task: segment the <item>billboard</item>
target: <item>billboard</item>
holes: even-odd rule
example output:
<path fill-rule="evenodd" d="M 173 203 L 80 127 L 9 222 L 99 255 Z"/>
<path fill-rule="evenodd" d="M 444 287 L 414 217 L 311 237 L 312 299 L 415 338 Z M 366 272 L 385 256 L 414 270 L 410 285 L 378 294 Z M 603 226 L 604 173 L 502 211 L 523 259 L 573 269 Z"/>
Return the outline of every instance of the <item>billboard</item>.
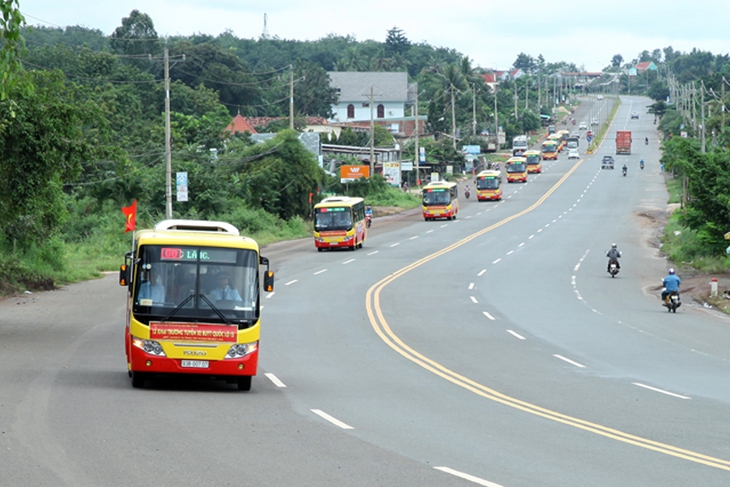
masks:
<path fill-rule="evenodd" d="M 340 168 L 341 183 L 349 182 L 361 178 L 370 178 L 370 167 L 367 165 L 342 165 Z"/>

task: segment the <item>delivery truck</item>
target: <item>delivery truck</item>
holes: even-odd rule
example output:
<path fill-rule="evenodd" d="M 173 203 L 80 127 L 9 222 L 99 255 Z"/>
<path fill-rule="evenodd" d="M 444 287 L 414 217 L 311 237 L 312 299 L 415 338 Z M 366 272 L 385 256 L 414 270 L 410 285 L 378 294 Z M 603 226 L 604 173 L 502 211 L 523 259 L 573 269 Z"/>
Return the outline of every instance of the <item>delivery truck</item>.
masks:
<path fill-rule="evenodd" d="M 631 155 L 631 150 L 632 137 L 630 131 L 616 131 L 616 155 L 620 154 Z"/>

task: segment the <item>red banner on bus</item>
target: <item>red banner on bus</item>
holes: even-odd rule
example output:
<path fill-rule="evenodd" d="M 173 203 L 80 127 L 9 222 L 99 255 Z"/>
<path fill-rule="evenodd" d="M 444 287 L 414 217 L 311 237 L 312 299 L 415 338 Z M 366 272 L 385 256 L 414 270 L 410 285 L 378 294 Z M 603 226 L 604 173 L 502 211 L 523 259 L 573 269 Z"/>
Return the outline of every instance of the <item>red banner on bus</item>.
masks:
<path fill-rule="evenodd" d="M 150 339 L 155 340 L 205 341 L 218 342 L 228 342 L 235 343 L 237 340 L 237 326 L 209 324 L 199 324 L 179 322 L 150 322 Z"/>

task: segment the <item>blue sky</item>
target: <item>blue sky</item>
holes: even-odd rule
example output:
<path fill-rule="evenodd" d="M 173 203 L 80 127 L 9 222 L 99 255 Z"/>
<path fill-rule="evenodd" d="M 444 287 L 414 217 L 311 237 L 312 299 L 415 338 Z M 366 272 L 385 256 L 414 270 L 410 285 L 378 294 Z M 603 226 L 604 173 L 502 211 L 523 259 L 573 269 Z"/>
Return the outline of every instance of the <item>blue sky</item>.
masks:
<path fill-rule="evenodd" d="M 217 35 L 229 29 L 238 38 L 256 39 L 262 35 L 266 13 L 268 34 L 282 39 L 315 40 L 331 34 L 352 36 L 361 41 L 369 39 L 384 41 L 390 28 L 399 27 L 411 42 L 425 42 L 436 47 L 452 48 L 468 56 L 475 66 L 507 70 L 521 51 L 536 58 L 541 53 L 547 62 L 569 61 L 589 71 L 597 71 L 608 65 L 614 54 L 621 54 L 626 61 L 637 58 L 641 51 L 671 46 L 676 50 L 686 52 L 696 48 L 718 54 L 727 54 L 730 49 L 730 30 L 725 26 L 729 16 L 719 2 L 684 2 L 673 0 L 634 0 L 551 2 L 532 0 L 466 0 L 451 2 L 428 0 L 351 2 L 260 0 L 255 2 L 248 0 L 117 0 L 110 2 L 83 0 L 18 0 L 29 25 L 61 26 L 80 25 L 110 34 L 132 10 L 136 9 L 150 16 L 159 35 L 189 35 L 197 33 Z"/>

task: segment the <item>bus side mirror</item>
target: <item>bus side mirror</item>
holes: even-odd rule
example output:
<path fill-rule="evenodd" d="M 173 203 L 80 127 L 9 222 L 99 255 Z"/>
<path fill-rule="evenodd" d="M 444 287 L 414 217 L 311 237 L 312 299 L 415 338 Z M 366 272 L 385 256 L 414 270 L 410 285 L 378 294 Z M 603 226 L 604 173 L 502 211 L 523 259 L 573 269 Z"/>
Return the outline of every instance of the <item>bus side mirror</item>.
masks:
<path fill-rule="evenodd" d="M 129 282 L 129 275 L 128 268 L 127 264 L 123 264 L 120 266 L 119 279 L 119 285 L 122 286 L 127 286 Z"/>
<path fill-rule="evenodd" d="M 272 292 L 274 288 L 274 272 L 269 270 L 266 270 L 264 276 L 264 283 L 263 287 L 265 292 Z"/>

